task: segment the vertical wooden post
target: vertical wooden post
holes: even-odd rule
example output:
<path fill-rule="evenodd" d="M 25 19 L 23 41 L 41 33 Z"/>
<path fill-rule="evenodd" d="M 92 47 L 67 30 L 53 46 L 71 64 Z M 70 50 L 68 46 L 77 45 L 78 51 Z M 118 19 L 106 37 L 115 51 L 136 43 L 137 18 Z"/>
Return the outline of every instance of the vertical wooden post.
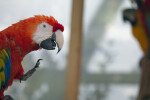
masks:
<path fill-rule="evenodd" d="M 77 100 L 78 98 L 78 92 L 80 76 L 80 71 L 81 59 L 82 55 L 81 57 L 82 47 L 82 25 L 83 9 L 83 0 L 73 0 L 72 14 L 71 25 L 71 32 L 70 43 L 70 47 L 68 59 L 67 73 L 66 78 L 67 78 L 66 81 L 66 89 L 65 100 Z"/>

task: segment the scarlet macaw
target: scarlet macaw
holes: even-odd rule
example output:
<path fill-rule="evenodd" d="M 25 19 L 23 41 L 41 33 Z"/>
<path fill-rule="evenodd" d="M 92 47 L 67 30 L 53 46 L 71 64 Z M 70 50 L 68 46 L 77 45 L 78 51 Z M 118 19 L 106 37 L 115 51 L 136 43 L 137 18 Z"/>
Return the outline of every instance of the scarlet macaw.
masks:
<path fill-rule="evenodd" d="M 64 27 L 60 24 L 51 16 L 50 17 L 42 15 L 36 15 L 36 16 L 23 20 L 22 20 L 17 23 L 16 23 L 1 31 L 0 32 L 0 100 L 8 100 L 7 98 L 14 100 L 10 97 L 12 96 L 5 96 L 4 98 L 4 92 L 8 87 L 12 85 L 13 80 L 17 79 L 18 80 L 25 80 L 33 74 L 33 73 L 39 65 L 39 59 L 37 62 L 36 66 L 31 70 L 25 74 L 24 75 L 24 70 L 21 64 L 22 61 L 24 56 L 30 52 L 42 48 L 49 50 L 54 50 L 57 44 L 58 49 L 58 53 L 61 49 L 64 41 L 62 32 L 64 31 Z"/>

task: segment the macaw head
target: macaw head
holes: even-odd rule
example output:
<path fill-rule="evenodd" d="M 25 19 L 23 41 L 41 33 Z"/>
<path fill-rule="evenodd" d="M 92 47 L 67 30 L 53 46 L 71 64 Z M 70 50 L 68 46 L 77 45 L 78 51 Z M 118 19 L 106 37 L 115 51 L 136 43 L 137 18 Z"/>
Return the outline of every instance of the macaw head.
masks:
<path fill-rule="evenodd" d="M 34 42 L 38 44 L 39 44 L 40 47 L 44 49 L 51 50 L 55 49 L 55 48 L 57 44 L 58 49 L 58 53 L 60 51 L 63 45 L 64 41 L 63 34 L 62 32 L 64 31 L 64 27 L 60 24 L 51 16 L 50 17 L 44 16 L 34 16 L 38 18 L 37 19 L 39 18 L 39 21 L 34 32 L 33 33 L 32 39 L 33 41 Z"/>
<path fill-rule="evenodd" d="M 17 23 L 12 25 L 13 26 L 7 27 L 9 28 L 3 31 L 9 30 L 6 32 L 8 33 L 8 37 L 13 38 L 18 46 L 22 49 L 28 51 L 32 51 L 34 49 L 39 49 L 40 47 L 47 50 L 54 50 L 57 46 L 58 48 L 58 52 L 60 51 L 63 45 L 64 41 L 63 35 L 64 27 L 59 23 L 51 16 L 50 17 L 42 15 L 36 15 L 36 16 L 23 20 Z"/>
<path fill-rule="evenodd" d="M 132 26 L 136 25 L 137 22 L 136 13 L 137 10 L 132 8 L 133 9 L 127 9 L 123 10 L 123 19 L 125 22 L 128 21 L 130 22 Z"/>

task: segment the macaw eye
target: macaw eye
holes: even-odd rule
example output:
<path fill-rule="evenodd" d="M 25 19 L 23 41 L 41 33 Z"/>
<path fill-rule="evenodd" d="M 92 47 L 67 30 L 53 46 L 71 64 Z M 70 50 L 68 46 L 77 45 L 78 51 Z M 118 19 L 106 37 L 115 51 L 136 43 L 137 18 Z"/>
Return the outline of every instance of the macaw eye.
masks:
<path fill-rule="evenodd" d="M 46 28 L 46 26 L 47 25 L 43 24 L 43 28 Z"/>
<path fill-rule="evenodd" d="M 45 31 L 49 29 L 52 30 L 52 26 L 45 22 L 41 22 L 43 23 L 39 24 L 39 28 L 41 28 L 41 30 Z"/>

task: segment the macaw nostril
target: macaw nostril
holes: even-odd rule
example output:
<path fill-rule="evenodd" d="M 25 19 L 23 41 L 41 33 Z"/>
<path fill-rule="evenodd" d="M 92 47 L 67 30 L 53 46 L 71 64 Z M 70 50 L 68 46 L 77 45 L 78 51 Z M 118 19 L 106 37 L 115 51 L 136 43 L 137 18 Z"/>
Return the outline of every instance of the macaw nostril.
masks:
<path fill-rule="evenodd" d="M 56 34 L 54 32 L 51 39 L 54 41 L 56 41 Z"/>

